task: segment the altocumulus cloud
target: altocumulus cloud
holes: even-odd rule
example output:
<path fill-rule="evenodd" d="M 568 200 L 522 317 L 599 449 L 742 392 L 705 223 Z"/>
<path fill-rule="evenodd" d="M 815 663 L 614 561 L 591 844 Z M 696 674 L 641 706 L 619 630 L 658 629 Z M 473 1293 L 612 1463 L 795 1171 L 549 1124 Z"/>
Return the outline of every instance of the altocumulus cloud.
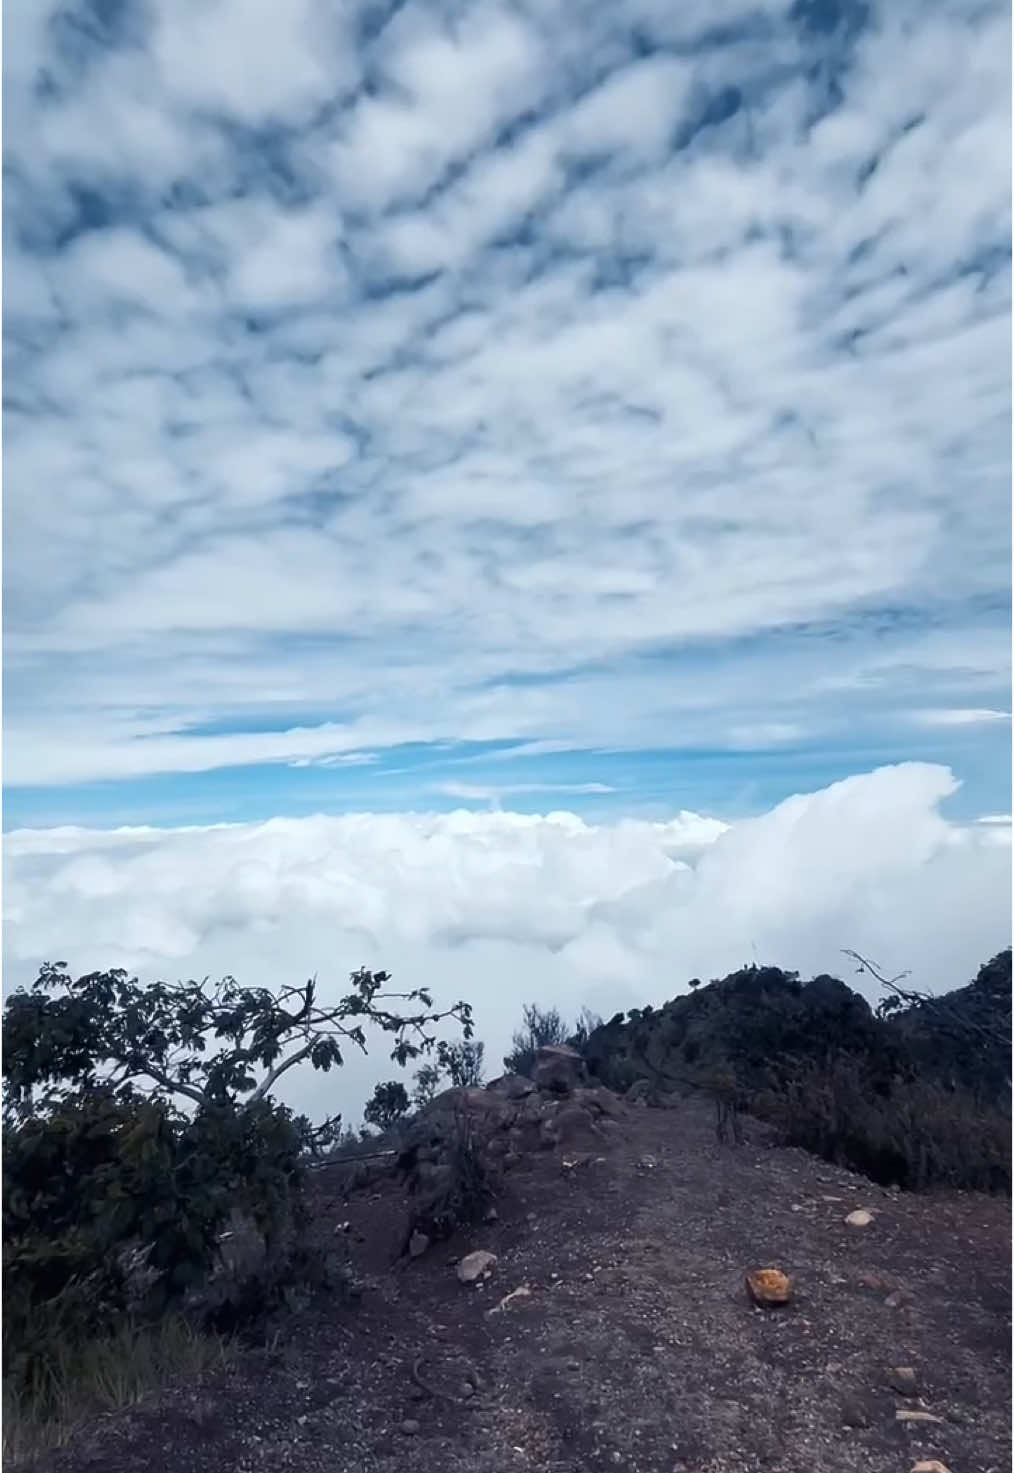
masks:
<path fill-rule="evenodd" d="M 472 1002 L 494 1072 L 526 998 L 573 1013 L 585 1002 L 605 1013 L 670 997 L 693 975 L 710 977 L 756 959 L 802 970 L 842 972 L 841 946 L 855 946 L 894 970 L 910 967 L 918 985 L 936 992 L 961 983 L 1010 936 L 1010 821 L 960 825 L 942 818 L 939 806 L 956 785 L 944 767 L 914 763 L 877 770 L 786 801 L 761 816 L 730 825 L 687 812 L 660 823 L 629 819 L 595 826 L 569 813 L 364 814 L 173 830 L 20 830 L 8 836 L 5 908 L 8 982 L 29 981 L 38 962 L 58 952 L 75 971 L 121 964 L 148 978 L 232 973 L 245 983 L 273 985 L 317 974 L 323 996 L 335 996 L 354 965 L 386 966 L 403 988 L 429 984 L 441 999 L 463 996 Z M 287 1087 L 291 1102 L 317 1113 L 339 1106 L 355 1117 L 372 1082 L 393 1072 L 379 1040 L 368 1061 L 355 1057 L 338 1077 L 303 1074 Z"/>
<path fill-rule="evenodd" d="M 10 0 L 5 7 L 5 544 L 6 782 L 25 790 L 381 753 L 411 742 L 551 741 L 577 747 L 770 746 L 806 739 L 862 747 L 856 770 L 892 754 L 984 762 L 992 713 L 1009 709 L 1009 7 L 977 0 L 741 0 L 410 4 L 244 0 Z"/>

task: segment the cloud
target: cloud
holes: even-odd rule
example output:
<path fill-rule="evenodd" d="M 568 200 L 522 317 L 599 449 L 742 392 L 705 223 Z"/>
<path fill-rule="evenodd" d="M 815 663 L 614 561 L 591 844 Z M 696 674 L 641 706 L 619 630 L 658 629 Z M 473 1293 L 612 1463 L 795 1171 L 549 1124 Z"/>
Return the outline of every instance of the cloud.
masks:
<path fill-rule="evenodd" d="M 919 723 L 930 727 L 971 726 L 996 722 L 1008 722 L 1012 719 L 1009 712 L 988 709 L 946 708 L 913 712 L 913 719 Z"/>
<path fill-rule="evenodd" d="M 791 6 L 767 3 L 506 6 L 474 0 L 459 8 L 179 1 L 101 6 L 15 2 L 5 9 L 5 363 L 5 782 L 28 790 L 332 758 L 419 743 L 488 741 L 740 751 L 862 739 L 862 762 L 887 751 L 914 711 L 999 710 L 1009 703 L 1009 12 L 997 4 Z M 994 753 L 939 721 L 937 756 L 991 770 L 996 808 L 1009 802 Z"/>
<path fill-rule="evenodd" d="M 4 906 L 7 984 L 30 980 L 39 961 L 63 957 L 75 971 L 124 964 L 145 978 L 234 974 L 243 982 L 276 986 L 316 973 L 324 996 L 335 996 L 354 966 L 388 967 L 400 984 L 432 986 L 438 998 L 470 1000 L 494 1070 L 527 999 L 574 1013 L 585 1002 L 604 1014 L 676 995 L 690 977 L 720 975 L 750 961 L 843 974 L 842 947 L 854 947 L 893 972 L 910 967 L 917 984 L 933 992 L 962 984 L 1010 935 L 1010 834 L 995 823 L 957 825 L 940 811 L 958 784 L 945 767 L 914 763 L 883 768 L 786 800 L 757 817 L 731 824 L 685 811 L 665 821 L 586 822 L 571 813 L 356 814 L 209 827 L 21 830 L 7 836 Z M 393 1072 L 380 1042 L 368 1060 L 353 1062 L 341 1076 L 303 1076 L 290 1087 L 293 1102 L 318 1112 L 339 1106 L 355 1117 L 372 1082 Z"/>
<path fill-rule="evenodd" d="M 487 801 L 497 804 L 505 797 L 553 792 L 574 795 L 601 795 L 616 791 L 612 786 L 599 782 L 577 783 L 524 783 L 489 785 L 452 781 L 446 781 L 435 785 L 434 790 L 445 797 L 479 801 Z"/>

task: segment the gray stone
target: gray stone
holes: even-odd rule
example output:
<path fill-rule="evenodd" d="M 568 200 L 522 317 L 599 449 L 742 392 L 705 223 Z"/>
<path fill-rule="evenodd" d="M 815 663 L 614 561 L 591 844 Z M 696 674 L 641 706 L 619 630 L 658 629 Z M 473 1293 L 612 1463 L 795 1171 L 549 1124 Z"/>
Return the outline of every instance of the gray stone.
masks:
<path fill-rule="evenodd" d="M 460 1282 L 467 1284 L 472 1284 L 489 1275 L 496 1266 L 497 1262 L 497 1256 L 488 1250 L 476 1250 L 463 1257 L 457 1268 L 457 1276 Z"/>
<path fill-rule="evenodd" d="M 521 1100 L 535 1092 L 536 1086 L 533 1080 L 522 1075 L 508 1074 L 491 1081 L 486 1087 L 487 1092 L 492 1092 L 512 1101 Z"/>
<path fill-rule="evenodd" d="M 634 1081 L 625 1092 L 625 1099 L 631 1103 L 643 1106 L 647 1104 L 651 1089 L 651 1082 L 645 1078 Z"/>
<path fill-rule="evenodd" d="M 581 1054 L 567 1045 L 541 1047 L 537 1050 L 534 1074 L 535 1083 L 539 1090 L 555 1094 L 567 1094 L 586 1082 L 586 1068 Z"/>
<path fill-rule="evenodd" d="M 408 1245 L 408 1253 L 411 1258 L 418 1258 L 425 1254 L 431 1245 L 431 1240 L 428 1235 L 417 1229 L 411 1233 Z"/>

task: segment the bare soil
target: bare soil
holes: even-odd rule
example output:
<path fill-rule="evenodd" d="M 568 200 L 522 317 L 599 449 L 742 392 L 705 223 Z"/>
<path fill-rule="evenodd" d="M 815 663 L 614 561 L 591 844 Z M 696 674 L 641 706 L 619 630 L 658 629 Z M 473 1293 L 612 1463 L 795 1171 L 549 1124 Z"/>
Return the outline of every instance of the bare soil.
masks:
<path fill-rule="evenodd" d="M 618 1107 L 619 1125 L 578 1164 L 566 1150 L 538 1153 L 509 1175 L 496 1222 L 392 1268 L 405 1226 L 405 1201 L 393 1180 L 345 1201 L 327 1170 L 316 1180 L 315 1232 L 323 1242 L 346 1244 L 363 1292 L 355 1305 L 328 1296 L 286 1317 L 275 1349 L 244 1351 L 230 1370 L 197 1386 L 177 1386 L 136 1411 L 104 1419 L 37 1467 L 59 1473 L 171 1469 L 178 1473 L 237 1473 L 290 1468 L 305 1473 L 599 1473 L 815 1473 L 907 1473 L 919 1459 L 937 1459 L 954 1473 L 1005 1473 L 1011 1464 L 1010 1204 L 971 1194 L 898 1195 L 798 1152 L 774 1147 L 764 1127 L 750 1121 L 744 1144 L 720 1146 L 706 1105 L 694 1100 L 663 1111 Z M 755 1309 L 744 1291 L 747 1269 L 781 1267 L 793 1278 L 794 1300 L 783 1309 Z M 477 1288 L 460 1285 L 450 1260 L 474 1248 L 490 1248 L 499 1259 L 491 1279 Z M 919 1394 L 902 1396 L 891 1385 L 891 1367 L 914 1367 Z M 850 1227 L 844 1217 L 859 1206 L 873 1211 L 869 1227 Z M 502 1298 L 523 1285 L 531 1291 L 499 1309 Z M 904 1421 L 896 1414 L 914 1410 L 938 1420 Z"/>

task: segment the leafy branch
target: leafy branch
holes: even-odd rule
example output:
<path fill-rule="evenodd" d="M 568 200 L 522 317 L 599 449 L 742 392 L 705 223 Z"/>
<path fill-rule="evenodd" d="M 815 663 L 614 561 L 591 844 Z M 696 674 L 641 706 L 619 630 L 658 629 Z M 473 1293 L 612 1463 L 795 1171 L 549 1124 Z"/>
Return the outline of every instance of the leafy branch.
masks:
<path fill-rule="evenodd" d="M 473 1032 L 471 1007 L 462 1001 L 439 1011 L 425 987 L 406 992 L 385 990 L 390 974 L 361 968 L 350 974 L 351 990 L 331 1006 L 319 1001 L 316 978 L 272 992 L 268 989 L 241 987 L 230 975 L 213 984 L 208 980 L 144 985 L 120 968 L 71 978 L 64 963 L 46 963 L 29 992 L 21 989 L 9 998 L 4 1011 L 4 1109 L 23 1116 L 39 1104 L 50 1106 L 68 1092 L 105 1085 L 119 1091 L 141 1080 L 155 1096 L 181 1096 L 199 1107 L 241 1099 L 249 1106 L 264 1100 L 288 1071 L 304 1061 L 323 1073 L 343 1064 L 348 1047 L 367 1053 L 367 1025 L 393 1037 L 391 1058 L 401 1065 L 434 1049 L 433 1027 L 450 1018 L 460 1023 L 467 1039 Z"/>

